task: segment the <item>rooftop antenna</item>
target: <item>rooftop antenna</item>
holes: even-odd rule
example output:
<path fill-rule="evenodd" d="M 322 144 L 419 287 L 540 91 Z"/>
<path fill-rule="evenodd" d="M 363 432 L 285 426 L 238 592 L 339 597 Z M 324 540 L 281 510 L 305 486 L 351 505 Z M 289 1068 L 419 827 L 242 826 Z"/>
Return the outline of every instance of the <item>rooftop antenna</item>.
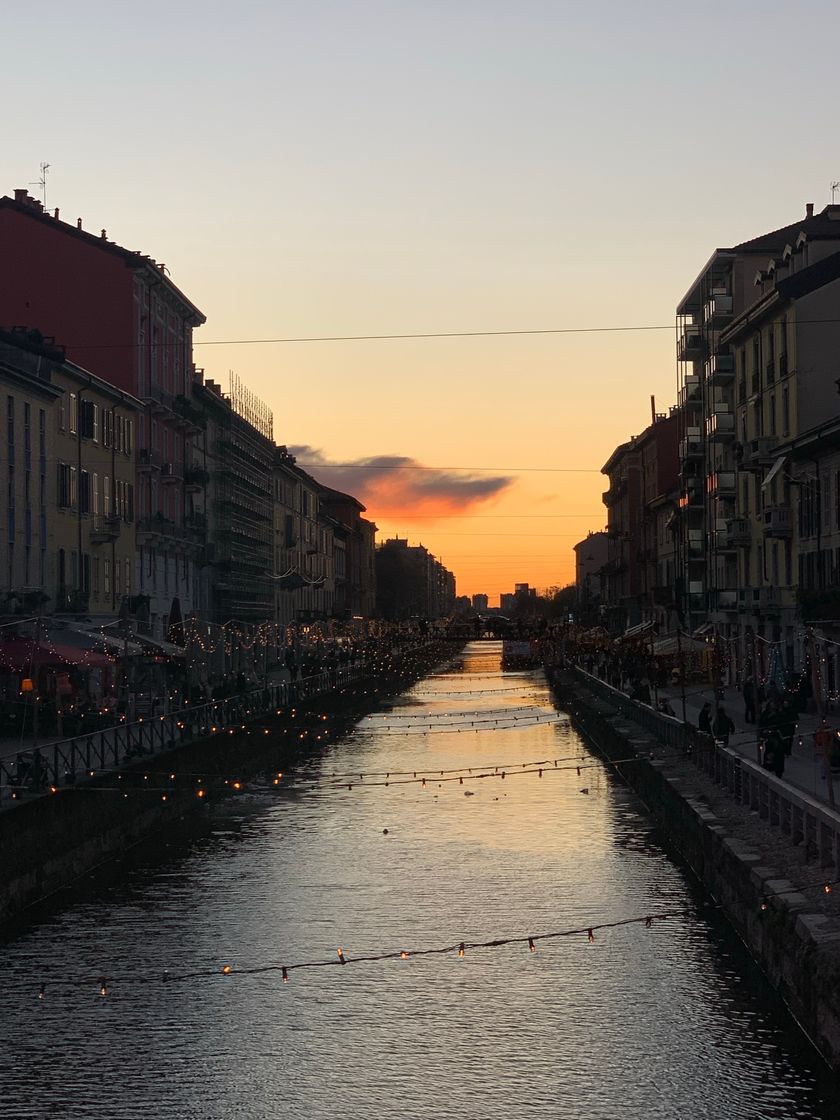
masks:
<path fill-rule="evenodd" d="M 51 165 L 43 161 L 40 165 L 40 176 L 39 180 L 30 183 L 29 185 L 36 185 L 40 186 L 42 192 L 44 209 L 46 210 L 47 206 L 47 192 L 46 187 L 47 173 Z"/>
<path fill-rule="evenodd" d="M 832 182 L 830 185 L 831 195 L 831 202 L 833 206 L 835 203 L 835 194 L 838 189 L 840 189 L 840 180 Z"/>

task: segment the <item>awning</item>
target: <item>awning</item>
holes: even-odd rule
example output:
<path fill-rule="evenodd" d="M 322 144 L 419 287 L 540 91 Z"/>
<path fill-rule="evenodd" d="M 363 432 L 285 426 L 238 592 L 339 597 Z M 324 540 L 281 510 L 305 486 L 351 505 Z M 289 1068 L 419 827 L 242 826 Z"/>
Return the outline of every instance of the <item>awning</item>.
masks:
<path fill-rule="evenodd" d="M 681 636 L 679 643 L 675 636 L 661 638 L 653 644 L 653 656 L 668 656 L 693 653 L 708 652 L 710 648 L 708 644 L 687 636 Z"/>
<path fill-rule="evenodd" d="M 14 638 L 0 642 L 0 669 L 13 672 L 27 672 L 34 668 L 49 666 L 62 667 L 77 667 L 90 669 L 105 668 L 113 666 L 113 659 L 93 649 L 71 644 L 66 641 L 56 642 L 48 638 L 37 641 L 25 638 Z"/>
<path fill-rule="evenodd" d="M 93 631 L 72 630 L 65 632 L 74 634 L 73 643 L 80 641 L 88 643 L 88 648 L 99 650 L 115 657 L 136 656 L 141 655 L 144 651 L 142 646 L 130 636 L 127 640 L 115 633 L 106 634 L 99 630 Z"/>
<path fill-rule="evenodd" d="M 782 455 L 777 458 L 764 479 L 761 484 L 761 490 L 767 488 L 780 473 L 787 459 L 787 455 Z"/>
<path fill-rule="evenodd" d="M 135 640 L 143 647 L 143 653 L 164 656 L 171 658 L 179 657 L 183 658 L 186 654 L 186 650 L 182 647 L 166 641 L 158 640 L 154 640 L 143 635 L 135 635 Z"/>
<path fill-rule="evenodd" d="M 653 631 L 656 624 L 652 621 L 645 621 L 629 628 L 621 635 L 620 640 L 630 640 L 647 635 Z"/>

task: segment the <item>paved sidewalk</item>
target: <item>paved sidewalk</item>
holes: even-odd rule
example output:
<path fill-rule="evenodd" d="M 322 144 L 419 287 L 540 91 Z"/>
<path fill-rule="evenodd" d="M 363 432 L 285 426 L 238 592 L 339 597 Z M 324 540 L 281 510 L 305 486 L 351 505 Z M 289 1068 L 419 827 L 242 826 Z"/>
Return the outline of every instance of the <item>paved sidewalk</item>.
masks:
<path fill-rule="evenodd" d="M 782 780 L 823 802 L 830 803 L 828 786 L 822 752 L 817 750 L 813 735 L 821 722 L 811 703 L 808 709 L 800 715 L 793 741 L 792 754 L 786 757 Z M 732 687 L 726 689 L 721 703 L 736 726 L 736 731 L 730 737 L 729 746 L 750 761 L 761 764 L 757 724 L 747 724 L 744 719 L 744 702 L 739 690 Z M 715 709 L 714 690 L 709 686 L 686 684 L 686 720 L 696 728 L 701 707 L 707 702 Z M 659 697 L 666 696 L 678 718 L 682 719 L 682 702 L 680 689 L 669 686 L 659 690 Z M 829 727 L 834 730 L 840 727 L 840 712 L 826 711 L 826 717 Z M 833 787 L 836 806 L 840 809 L 840 773 L 833 772 Z"/>

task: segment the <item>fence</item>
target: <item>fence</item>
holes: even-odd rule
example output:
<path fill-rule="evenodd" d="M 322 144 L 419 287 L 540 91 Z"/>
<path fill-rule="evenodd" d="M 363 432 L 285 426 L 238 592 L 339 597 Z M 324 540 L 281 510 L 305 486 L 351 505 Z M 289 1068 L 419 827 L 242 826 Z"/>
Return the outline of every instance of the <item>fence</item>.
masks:
<path fill-rule="evenodd" d="M 637 701 L 576 666 L 567 666 L 590 690 L 613 705 L 622 716 L 638 724 L 660 742 L 685 754 L 686 758 L 708 775 L 737 801 L 786 834 L 794 845 L 804 844 L 807 858 L 816 860 L 822 865 L 840 868 L 840 813 L 800 790 L 787 784 L 760 766 L 680 720 L 659 712 Z"/>
<path fill-rule="evenodd" d="M 335 667 L 294 682 L 271 683 L 262 688 L 224 699 L 186 706 L 178 712 L 145 718 L 87 734 L 20 751 L 14 759 L 0 759 L 0 808 L 7 808 L 29 796 L 43 794 L 78 783 L 117 768 L 137 758 L 154 756 L 184 743 L 209 737 L 220 729 L 238 725 L 325 693 L 335 691 L 360 676 L 370 674 L 371 666 L 362 664 Z"/>

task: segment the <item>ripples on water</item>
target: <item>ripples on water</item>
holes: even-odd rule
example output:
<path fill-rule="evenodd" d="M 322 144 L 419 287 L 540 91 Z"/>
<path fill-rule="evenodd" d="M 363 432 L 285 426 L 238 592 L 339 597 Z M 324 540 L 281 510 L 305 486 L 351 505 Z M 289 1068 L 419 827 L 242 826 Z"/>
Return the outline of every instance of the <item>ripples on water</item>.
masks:
<path fill-rule="evenodd" d="M 250 794 L 215 809 L 213 832 L 186 845 L 149 851 L 119 885 L 94 884 L 81 899 L 3 947 L 0 1116 L 24 1120 L 58 1116 L 80 1120 L 268 1120 L 272 1118 L 412 1120 L 576 1120 L 824 1118 L 837 1115 L 818 1064 L 749 971 L 745 956 L 663 850 L 635 798 L 600 767 L 515 776 L 515 764 L 546 758 L 592 759 L 567 721 L 528 726 L 529 718 L 556 716 L 541 673 L 500 673 L 498 644 L 475 644 L 461 658 L 302 768 L 281 794 Z M 348 956 L 562 930 L 667 910 L 675 915 L 649 929 L 637 926 L 539 943 L 536 954 L 519 945 L 455 955 L 293 972 L 284 986 L 276 973 L 142 987 L 119 985 L 119 975 L 334 959 L 339 945 Z M 429 777 L 427 786 L 327 788 L 332 773 L 414 770 Z M 514 763 L 507 778 L 436 785 L 434 771 Z M 65 991 L 60 980 L 81 975 L 116 977 L 106 1000 L 92 987 Z M 431 730 L 450 717 L 464 730 Z M 35 998 L 40 981 L 47 981 L 47 999 Z"/>

